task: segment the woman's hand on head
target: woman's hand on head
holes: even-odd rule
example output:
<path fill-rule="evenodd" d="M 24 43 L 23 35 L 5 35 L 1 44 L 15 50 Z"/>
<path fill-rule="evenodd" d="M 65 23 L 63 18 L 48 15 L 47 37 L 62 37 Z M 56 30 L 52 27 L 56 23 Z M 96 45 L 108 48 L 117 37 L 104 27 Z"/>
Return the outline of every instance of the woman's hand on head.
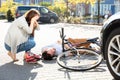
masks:
<path fill-rule="evenodd" d="M 36 21 L 38 20 L 40 16 L 39 15 L 35 15 L 31 20 Z"/>
<path fill-rule="evenodd" d="M 33 25 L 35 29 L 38 25 L 39 25 L 37 21 L 35 21 Z"/>
<path fill-rule="evenodd" d="M 36 19 L 33 17 L 31 20 L 31 24 L 35 24 L 36 23 Z"/>
<path fill-rule="evenodd" d="M 39 25 L 37 21 L 39 18 L 39 16 L 37 15 L 35 16 L 31 19 L 31 21 L 30 26 L 34 29 Z"/>
<path fill-rule="evenodd" d="M 33 25 L 33 27 L 36 27 L 38 23 L 37 22 L 35 18 L 32 18 L 31 21 L 31 25 Z"/>

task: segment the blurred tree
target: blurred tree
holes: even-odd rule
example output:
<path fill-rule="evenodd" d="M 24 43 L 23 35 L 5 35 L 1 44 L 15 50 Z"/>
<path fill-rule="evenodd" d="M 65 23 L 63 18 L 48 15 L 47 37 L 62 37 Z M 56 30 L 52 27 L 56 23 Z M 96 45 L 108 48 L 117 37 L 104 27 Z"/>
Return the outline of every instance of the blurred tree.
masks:
<path fill-rule="evenodd" d="M 55 0 L 54 6 L 49 6 L 49 8 L 53 10 L 56 9 L 54 10 L 58 9 L 56 10 L 63 12 L 61 13 L 65 13 L 65 12 L 68 13 L 69 9 L 68 11 L 69 7 L 69 5 L 75 5 L 79 3 L 84 3 L 94 5 L 94 3 L 97 1 L 95 0 Z M 72 8 L 73 8 L 73 7 L 72 6 Z M 67 11 L 68 12 L 66 12 L 66 11 Z M 59 13 L 59 12 L 58 11 L 58 13 Z"/>
<path fill-rule="evenodd" d="M 54 4 L 54 5 L 47 7 L 50 9 L 54 11 L 59 15 L 64 14 L 66 10 L 67 6 L 66 8 L 66 5 L 64 1 L 58 1 L 60 2 L 56 1 Z"/>
<path fill-rule="evenodd" d="M 91 4 L 93 6 L 96 1 L 97 0 L 53 0 L 55 1 L 54 5 L 49 6 L 48 8 L 54 11 L 60 16 L 62 16 L 68 19 L 71 11 L 74 12 L 76 7 L 75 8 L 76 4 L 80 3 Z"/>
<path fill-rule="evenodd" d="M 39 5 L 49 7 L 47 6 L 51 6 L 51 3 L 47 2 L 40 2 Z"/>
<path fill-rule="evenodd" d="M 59 0 L 62 1 L 66 4 L 66 11 L 67 17 L 70 15 L 68 14 L 70 10 L 71 13 L 71 11 L 74 12 L 76 7 L 75 8 L 76 4 L 80 3 L 91 4 L 93 6 L 95 4 L 96 0 Z M 71 8 L 69 7 L 72 6 Z"/>
<path fill-rule="evenodd" d="M 80 3 L 84 3 L 94 5 L 94 3 L 97 1 L 95 0 L 68 0 L 69 3 L 75 4 Z"/>
<path fill-rule="evenodd" d="M 7 18 L 8 22 L 10 22 L 14 20 L 14 18 L 10 9 L 7 11 Z"/>
<path fill-rule="evenodd" d="M 4 2 L 3 2 L 0 8 L 0 13 L 3 13 L 7 15 L 7 11 L 10 9 L 13 16 L 14 18 L 15 14 L 15 10 L 17 6 L 18 5 L 20 5 L 14 2 L 12 1 L 14 0 L 8 0 Z"/>

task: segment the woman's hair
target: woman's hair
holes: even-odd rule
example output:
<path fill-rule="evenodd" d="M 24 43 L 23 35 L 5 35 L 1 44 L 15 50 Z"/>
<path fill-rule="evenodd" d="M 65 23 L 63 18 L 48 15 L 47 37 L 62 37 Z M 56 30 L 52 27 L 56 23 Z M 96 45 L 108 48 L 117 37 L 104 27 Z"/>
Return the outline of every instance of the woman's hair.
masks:
<path fill-rule="evenodd" d="M 30 24 L 30 22 L 32 18 L 36 15 L 39 15 L 40 17 L 40 14 L 38 10 L 34 9 L 31 9 L 24 14 L 27 22 L 29 26 Z"/>
<path fill-rule="evenodd" d="M 53 59 L 53 55 L 52 57 L 51 55 L 46 52 L 48 51 L 44 51 L 42 54 L 42 58 L 45 60 L 52 60 Z"/>

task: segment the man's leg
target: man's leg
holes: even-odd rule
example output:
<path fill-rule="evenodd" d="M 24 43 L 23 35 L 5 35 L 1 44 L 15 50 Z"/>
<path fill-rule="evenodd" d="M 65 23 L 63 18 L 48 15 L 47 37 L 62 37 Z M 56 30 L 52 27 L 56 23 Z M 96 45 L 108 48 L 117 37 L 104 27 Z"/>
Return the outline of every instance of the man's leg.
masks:
<path fill-rule="evenodd" d="M 68 38 L 68 39 L 72 44 L 76 44 L 77 47 L 84 47 L 89 48 L 90 44 L 91 43 L 81 44 L 79 43 L 83 43 L 87 41 L 87 38 L 83 38 L 77 39 L 79 38 L 72 39 L 74 38 Z"/>

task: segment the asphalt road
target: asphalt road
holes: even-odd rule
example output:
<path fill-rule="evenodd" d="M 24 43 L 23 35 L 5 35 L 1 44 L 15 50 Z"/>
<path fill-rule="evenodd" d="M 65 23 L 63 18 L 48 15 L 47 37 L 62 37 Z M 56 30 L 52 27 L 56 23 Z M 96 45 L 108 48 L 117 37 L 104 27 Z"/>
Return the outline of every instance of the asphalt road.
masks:
<path fill-rule="evenodd" d="M 56 62 L 56 60 L 48 61 L 39 61 L 38 64 L 29 64 L 24 62 L 23 60 L 23 56 L 24 52 L 21 52 L 17 54 L 17 58 L 20 60 L 18 62 L 12 63 L 12 62 L 11 58 L 7 55 L 7 52 L 4 47 L 4 38 L 8 28 L 11 23 L 9 23 L 6 21 L 1 20 L 0 23 L 1 27 L 0 25 L 0 80 L 114 80 L 109 71 L 107 67 L 106 68 L 106 63 L 103 61 L 101 65 L 94 69 L 87 71 L 80 72 L 67 70 L 60 67 Z M 59 23 L 55 24 L 40 24 L 41 29 L 39 30 L 41 31 L 36 31 L 35 35 L 35 40 L 37 44 L 36 47 L 33 48 L 32 51 L 37 54 L 38 54 L 42 53 L 40 52 L 42 47 L 55 41 L 59 39 L 60 39 L 59 34 L 59 30 L 60 30 L 62 26 L 63 28 L 64 26 L 65 30 L 66 37 L 79 38 L 88 38 L 99 37 L 100 35 L 100 31 L 102 27 L 101 26 L 91 25 L 72 24 L 71 24 Z"/>

